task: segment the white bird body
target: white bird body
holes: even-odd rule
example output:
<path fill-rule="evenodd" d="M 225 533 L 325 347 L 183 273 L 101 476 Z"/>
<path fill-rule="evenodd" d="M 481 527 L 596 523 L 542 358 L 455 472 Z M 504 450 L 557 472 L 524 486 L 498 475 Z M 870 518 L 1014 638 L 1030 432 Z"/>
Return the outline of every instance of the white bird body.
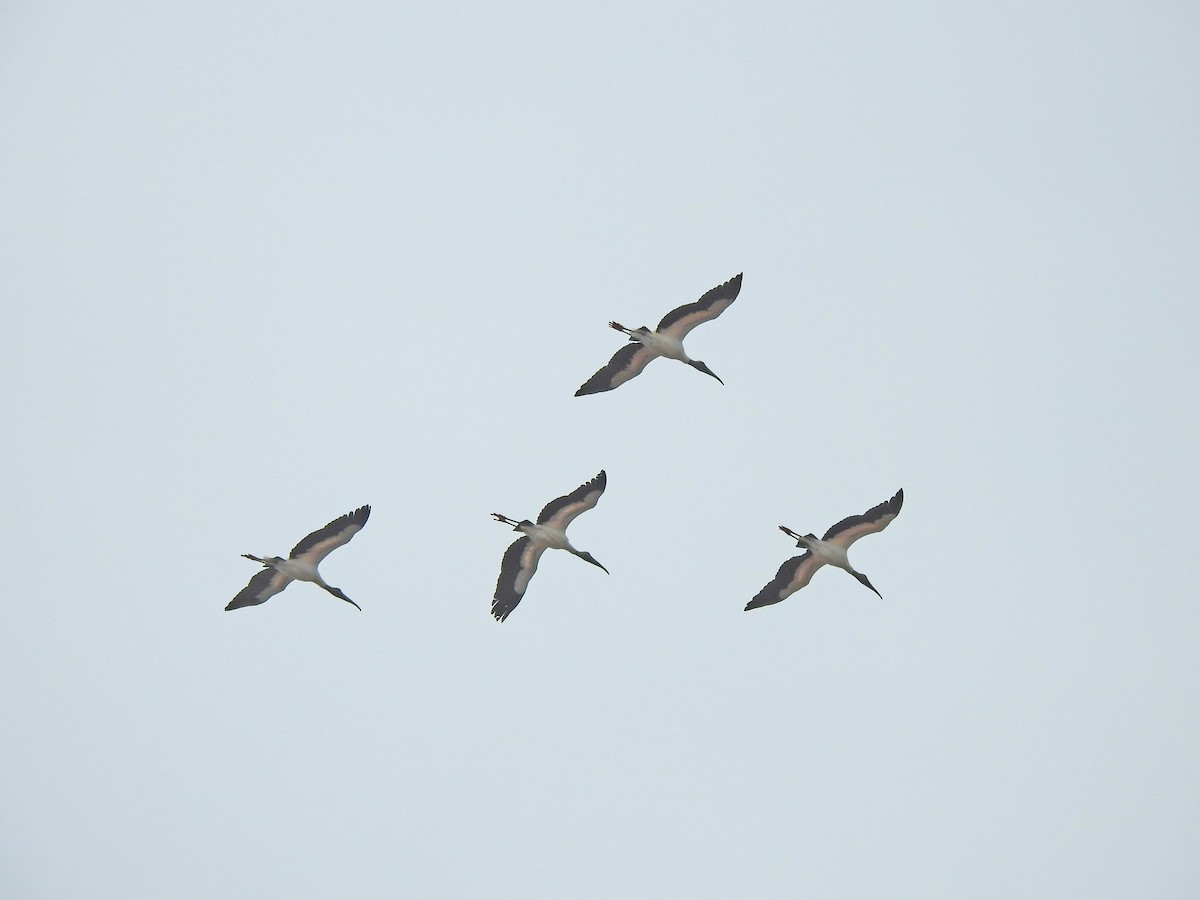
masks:
<path fill-rule="evenodd" d="M 317 566 L 307 559 L 285 559 L 274 557 L 269 560 L 272 568 L 292 579 L 314 583 L 328 588 L 319 573 Z"/>
<path fill-rule="evenodd" d="M 547 549 L 562 549 L 608 572 L 606 568 L 587 552 L 576 549 L 566 536 L 566 528 L 577 516 L 595 506 L 606 487 L 606 473 L 602 470 L 597 476 L 570 493 L 552 501 L 543 508 L 536 523 L 526 520 L 518 521 L 496 513 L 492 513 L 493 519 L 510 525 L 523 536 L 508 547 L 504 555 L 492 605 L 492 614 L 499 621 L 504 621 L 520 602 L 543 552 Z"/>
<path fill-rule="evenodd" d="M 812 534 L 801 535 L 784 526 L 779 529 L 797 541 L 797 546 L 804 548 L 806 552 L 783 563 L 774 579 L 763 588 L 745 607 L 746 611 L 779 602 L 807 585 L 815 572 L 825 565 L 831 565 L 847 571 L 861 583 L 880 596 L 867 577 L 853 568 L 848 559 L 848 548 L 861 537 L 881 531 L 898 515 L 903 503 L 903 488 L 890 500 L 878 505 L 860 516 L 851 516 L 832 526 L 821 539 Z"/>
<path fill-rule="evenodd" d="M 608 326 L 626 334 L 631 343 L 617 351 L 606 365 L 598 371 L 576 391 L 575 397 L 612 390 L 639 375 L 652 360 L 663 357 L 680 361 L 720 381 L 722 380 L 701 361 L 692 359 L 684 350 L 683 340 L 694 327 L 717 317 L 734 302 L 740 291 L 742 277 L 741 272 L 727 282 L 712 289 L 696 301 L 676 308 L 663 317 L 655 331 L 643 326 L 632 330 L 612 320 Z"/>
<path fill-rule="evenodd" d="M 242 555 L 263 565 L 263 570 L 256 574 L 242 591 L 225 607 L 226 611 L 262 603 L 283 590 L 294 580 L 314 583 L 333 595 L 362 610 L 359 606 L 339 589 L 328 584 L 319 573 L 319 565 L 332 551 L 348 542 L 366 524 L 371 508 L 367 505 L 336 519 L 302 539 L 292 550 L 287 559 L 278 556 L 260 557 L 249 554 Z"/>
<path fill-rule="evenodd" d="M 847 549 L 834 541 L 827 541 L 819 539 L 809 539 L 806 543 L 810 550 L 822 563 L 832 565 L 853 573 L 852 568 L 849 563 Z"/>
<path fill-rule="evenodd" d="M 650 350 L 657 356 L 662 356 L 690 364 L 692 360 L 684 351 L 682 339 L 670 333 L 651 331 L 643 327 L 630 332 L 630 337 L 637 341 Z"/>
<path fill-rule="evenodd" d="M 564 530 L 541 524 L 521 522 L 515 526 L 515 530 L 521 531 L 533 541 L 544 545 L 550 549 L 562 549 L 574 553 L 578 552 L 569 541 Z"/>

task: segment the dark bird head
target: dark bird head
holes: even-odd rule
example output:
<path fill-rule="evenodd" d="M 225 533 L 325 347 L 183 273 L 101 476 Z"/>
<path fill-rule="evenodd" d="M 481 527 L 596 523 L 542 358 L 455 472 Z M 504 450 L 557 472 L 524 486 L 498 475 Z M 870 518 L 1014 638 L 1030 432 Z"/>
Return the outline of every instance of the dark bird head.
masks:
<path fill-rule="evenodd" d="M 853 572 L 854 577 L 862 584 L 874 592 L 882 599 L 882 595 L 876 590 L 864 574 L 857 572 Z"/>
<path fill-rule="evenodd" d="M 587 551 L 576 551 L 576 555 L 580 558 L 604 570 L 607 574 L 612 574 Z"/>
<path fill-rule="evenodd" d="M 714 378 L 723 384 L 723 381 L 710 369 L 702 361 L 692 360 L 689 363 L 692 367 Z"/>

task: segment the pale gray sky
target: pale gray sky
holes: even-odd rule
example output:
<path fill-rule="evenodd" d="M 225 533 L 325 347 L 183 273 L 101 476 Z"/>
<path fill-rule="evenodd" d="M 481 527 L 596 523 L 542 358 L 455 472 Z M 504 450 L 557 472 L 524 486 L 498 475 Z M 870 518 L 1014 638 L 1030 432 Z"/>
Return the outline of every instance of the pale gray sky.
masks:
<path fill-rule="evenodd" d="M 1193 583 L 1197 531 L 1197 298 L 1200 287 L 1200 13 L 1189 3 L 791 4 L 34 3 L 14 0 L 0 8 L 0 246 L 3 547 L 0 889 L 12 898 L 451 897 L 1195 898 L 1200 887 L 1200 606 Z M 609 489 L 571 534 L 613 573 L 548 553 L 520 606 L 502 626 L 488 612 L 508 532 L 487 514 L 529 515 L 605 468 Z M 611 394 L 574 398 L 573 391 L 621 345 L 604 323 L 648 324 L 742 271 L 740 299 L 688 342 L 727 384 L 666 361 Z M 817 532 L 903 489 L 906 507 L 888 531 L 857 543 L 851 555 L 885 599 L 830 569 L 780 606 L 741 611 L 795 549 L 774 526 Z M 256 569 L 239 553 L 283 553 L 307 532 L 366 502 L 371 523 L 323 567 L 364 612 L 300 583 L 258 609 L 222 611 Z"/>

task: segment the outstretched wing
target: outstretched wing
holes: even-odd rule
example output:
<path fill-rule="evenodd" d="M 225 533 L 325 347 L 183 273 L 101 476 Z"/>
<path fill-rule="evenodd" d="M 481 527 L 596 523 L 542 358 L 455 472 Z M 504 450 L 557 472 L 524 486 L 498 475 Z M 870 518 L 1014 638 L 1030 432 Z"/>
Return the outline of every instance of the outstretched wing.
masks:
<path fill-rule="evenodd" d="M 575 396 L 579 396 L 612 390 L 640 374 L 649 362 L 656 358 L 657 354 L 638 341 L 626 345 L 616 352 L 608 363 L 591 377 L 576 391 Z"/>
<path fill-rule="evenodd" d="M 872 508 L 862 515 L 847 517 L 829 528 L 825 534 L 824 539 L 844 548 L 849 548 L 859 537 L 881 531 L 897 516 L 903 503 L 903 489 L 901 489 L 891 499 Z"/>
<path fill-rule="evenodd" d="M 293 579 L 272 568 L 265 568 L 253 576 L 246 587 L 236 595 L 225 608 L 226 611 L 254 605 L 258 605 L 282 591 Z"/>
<path fill-rule="evenodd" d="M 775 578 L 763 588 L 745 607 L 746 611 L 780 602 L 808 584 L 812 576 L 824 563 L 807 550 L 804 554 L 789 559 L 781 565 Z"/>
<path fill-rule="evenodd" d="M 539 514 L 537 523 L 563 530 L 580 514 L 594 507 L 606 488 L 606 472 L 602 469 L 599 474 L 570 493 L 548 503 Z"/>
<path fill-rule="evenodd" d="M 710 290 L 695 302 L 678 307 L 664 316 L 656 330 L 682 340 L 693 328 L 702 323 L 714 319 L 727 309 L 737 297 L 742 283 L 742 273 L 727 282 Z"/>
<path fill-rule="evenodd" d="M 368 504 L 338 518 L 302 539 L 291 551 L 290 558 L 295 559 L 304 557 L 316 566 L 333 550 L 347 543 L 365 524 L 370 514 L 371 508 Z"/>
<path fill-rule="evenodd" d="M 502 623 L 520 602 L 531 578 L 536 570 L 540 557 L 546 548 L 544 544 L 534 542 L 528 536 L 523 536 L 509 546 L 504 555 L 491 609 L 493 616 Z"/>

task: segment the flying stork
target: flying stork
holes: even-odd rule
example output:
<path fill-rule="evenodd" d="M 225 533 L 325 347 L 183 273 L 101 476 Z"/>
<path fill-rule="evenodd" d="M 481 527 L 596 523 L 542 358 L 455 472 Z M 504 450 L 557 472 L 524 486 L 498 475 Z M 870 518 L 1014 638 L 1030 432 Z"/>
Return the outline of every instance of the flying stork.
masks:
<path fill-rule="evenodd" d="M 517 521 L 497 513 L 491 514 L 495 520 L 513 526 L 513 530 L 522 532 L 523 536 L 510 545 L 504 555 L 492 605 L 492 615 L 502 623 L 520 602 L 542 554 L 548 548 L 565 550 L 609 573 L 590 553 L 576 549 L 566 537 L 565 530 L 576 517 L 595 506 L 606 488 L 606 473 L 602 469 L 598 475 L 571 492 L 548 503 L 539 514 L 537 524 L 526 520 Z"/>
<path fill-rule="evenodd" d="M 609 327 L 627 334 L 631 343 L 617 351 L 606 366 L 600 369 L 576 391 L 575 396 L 591 394 L 613 390 L 641 373 L 651 360 L 661 356 L 681 361 L 714 378 L 723 384 L 722 380 L 701 361 L 691 359 L 683 350 L 683 340 L 694 327 L 717 317 L 735 301 L 741 288 L 743 274 L 739 274 L 727 282 L 708 291 L 697 301 L 678 307 L 664 316 L 654 332 L 645 326 L 630 329 L 614 321 L 609 321 Z"/>
<path fill-rule="evenodd" d="M 225 607 L 226 611 L 260 604 L 283 590 L 294 580 L 313 582 L 334 596 L 351 604 L 361 611 L 360 607 L 339 589 L 326 583 L 317 568 L 329 553 L 348 542 L 365 524 L 372 508 L 367 504 L 353 511 L 340 517 L 304 538 L 291 550 L 289 558 L 273 557 L 263 558 L 249 554 L 241 554 L 246 558 L 261 563 L 265 568 L 252 577 L 247 586 Z"/>
<path fill-rule="evenodd" d="M 826 564 L 834 565 L 847 571 L 861 583 L 883 599 L 864 574 L 855 571 L 848 562 L 847 550 L 859 537 L 881 531 L 899 514 L 903 501 L 903 488 L 890 499 L 872 508 L 862 515 L 848 517 L 829 528 L 821 540 L 813 534 L 801 535 L 784 526 L 779 526 L 780 530 L 797 541 L 797 546 L 805 548 L 806 552 L 783 563 L 774 579 L 761 590 L 745 607 L 746 611 L 780 602 L 807 585 L 815 572 Z"/>

